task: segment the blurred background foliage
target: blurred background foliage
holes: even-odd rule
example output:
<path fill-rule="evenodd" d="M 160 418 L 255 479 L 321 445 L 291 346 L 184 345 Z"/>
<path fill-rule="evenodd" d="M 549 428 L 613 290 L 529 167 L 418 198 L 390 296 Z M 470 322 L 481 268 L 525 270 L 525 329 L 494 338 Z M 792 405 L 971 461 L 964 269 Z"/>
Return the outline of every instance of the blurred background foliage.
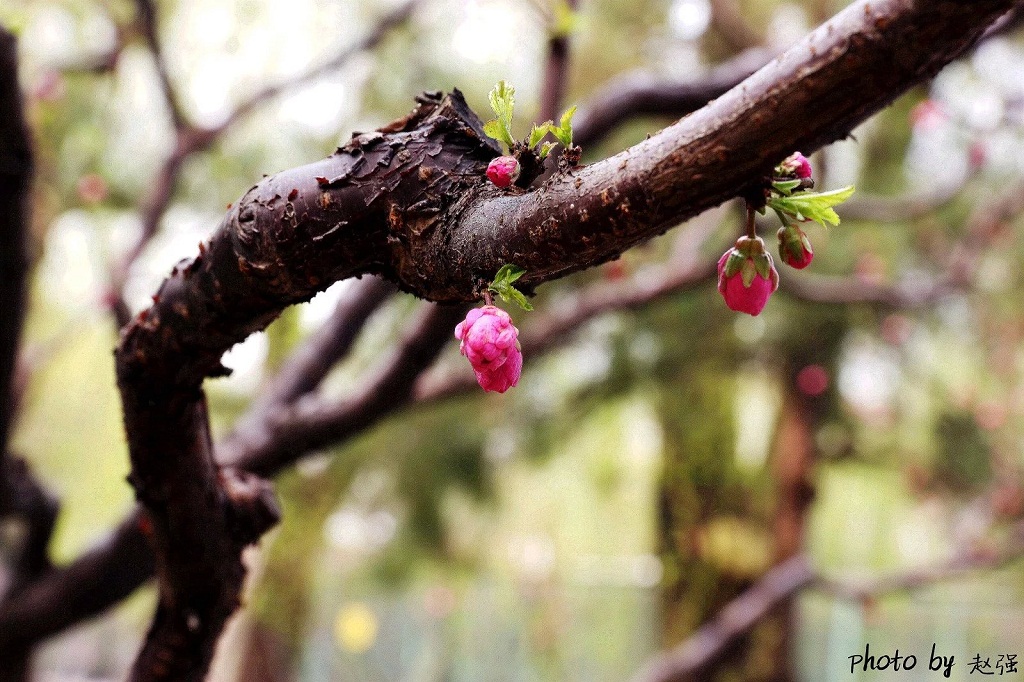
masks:
<path fill-rule="evenodd" d="M 1024 47 L 1014 34 L 996 37 L 814 159 L 820 187 L 857 183 L 861 197 L 896 197 L 891 216 L 845 219 L 838 229 L 811 228 L 816 271 L 859 285 L 894 285 L 904 300 L 819 303 L 781 292 L 758 319 L 732 314 L 710 282 L 639 310 L 596 317 L 548 356 L 528 359 L 520 387 L 503 396 L 476 395 L 397 415 L 343 446 L 314 454 L 277 480 L 285 519 L 250 556 L 253 573 L 247 607 L 226 636 L 214 679 L 389 680 L 621 680 L 658 648 L 679 642 L 776 562 L 803 551 L 825 572 L 854 577 L 940 563 L 968 547 L 990 547 L 1022 512 L 1024 321 L 1019 215 L 997 217 L 969 266 L 969 283 L 936 297 L 916 296 L 945 272 L 979 214 L 1019 188 L 1024 165 Z M 140 232 L 139 200 L 175 141 L 151 56 L 137 32 L 133 4 L 122 0 L 4 0 L 0 20 L 20 35 L 24 84 L 38 157 L 33 229 L 34 278 L 24 353 L 33 370 L 14 441 L 64 503 L 53 550 L 65 562 L 98 540 L 132 505 L 111 352 L 118 336 L 107 307 L 110 269 Z M 188 255 L 259 175 L 318 159 L 355 132 L 376 128 L 408 112 L 416 92 L 459 87 L 478 112 L 486 112 L 486 93 L 499 78 L 517 86 L 518 135 L 536 118 L 548 29 L 559 8 L 548 0 L 429 0 L 375 49 L 302 89 L 267 103 L 186 164 L 161 230 L 129 273 L 128 300 L 139 311 L 172 265 Z M 925 652 L 933 640 L 959 656 L 1024 653 L 1021 564 L 920 591 L 861 603 L 812 592 L 750 633 L 706 680 L 849 679 L 848 658 L 869 642 Z M 198 124 L 215 125 L 254 89 L 301 71 L 359 39 L 389 7 L 361 0 L 169 0 L 159 2 L 159 35 L 186 113 Z M 783 48 L 846 4 L 824 0 L 582 0 L 573 29 L 568 103 L 583 103 L 609 79 L 638 66 L 669 78 L 696 78 L 743 46 L 715 15 L 725 3 L 739 9 L 750 38 Z M 215 428 L 222 435 L 290 350 L 326 317 L 349 286 L 342 282 L 235 348 L 226 360 L 235 375 L 208 383 Z M 147 589 L 114 612 L 50 642 L 40 655 L 39 679 L 119 679 L 135 651 L 154 601 Z M 326 392 L 347 392 L 413 313 L 413 300 L 398 296 L 373 316 L 351 357 L 330 376 Z M 542 311 L 586 283 L 633 276 L 666 257 L 671 233 L 607 266 L 542 287 L 534 304 Z M 585 151 L 585 161 L 614 153 L 670 121 L 640 118 Z M 703 255 L 714 260 L 739 228 L 740 214 L 728 207 L 698 219 L 719 224 Z"/>

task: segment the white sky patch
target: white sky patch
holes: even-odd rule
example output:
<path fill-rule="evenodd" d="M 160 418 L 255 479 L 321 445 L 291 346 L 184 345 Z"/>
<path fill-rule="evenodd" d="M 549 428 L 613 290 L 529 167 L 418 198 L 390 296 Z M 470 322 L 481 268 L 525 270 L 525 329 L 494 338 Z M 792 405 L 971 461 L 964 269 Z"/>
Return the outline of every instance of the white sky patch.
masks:
<path fill-rule="evenodd" d="M 37 275 L 43 283 L 47 300 L 53 301 L 65 308 L 73 310 L 96 304 L 98 295 L 102 290 L 99 269 L 99 246 L 93 221 L 86 211 L 72 210 L 64 213 L 56 219 L 47 234 L 45 253 Z"/>
<path fill-rule="evenodd" d="M 521 22 L 521 16 L 511 7 L 501 2 L 469 2 L 465 7 L 465 14 L 456 27 L 452 39 L 452 47 L 461 58 L 477 63 L 498 62 L 505 62 L 515 46 L 515 38 L 519 33 L 516 28 Z"/>
<path fill-rule="evenodd" d="M 861 339 L 850 344 L 844 353 L 839 370 L 838 387 L 842 397 L 858 410 L 870 412 L 882 411 L 890 407 L 894 399 L 901 377 L 901 372 L 896 353 L 893 349 L 881 346 L 866 339 Z"/>
<path fill-rule="evenodd" d="M 214 385 L 219 390 L 223 390 L 240 395 L 250 395 L 257 389 L 262 378 L 264 365 L 268 355 L 269 347 L 265 332 L 261 331 L 250 335 L 246 340 L 232 347 L 222 358 L 222 364 L 233 371 L 229 377 L 217 379 Z"/>
<path fill-rule="evenodd" d="M 340 78 L 331 78 L 322 80 L 283 99 L 279 109 L 281 118 L 292 121 L 301 125 L 311 132 L 318 135 L 326 135 L 337 130 L 340 126 L 347 109 L 346 104 L 352 96 L 351 90 Z"/>
<path fill-rule="evenodd" d="M 709 0 L 675 0 L 669 11 L 669 25 L 675 36 L 684 40 L 695 40 L 704 34 L 709 27 L 712 16 L 712 9 Z"/>
<path fill-rule="evenodd" d="M 300 306 L 299 322 L 302 329 L 308 332 L 317 328 L 325 322 L 332 315 L 340 300 L 350 293 L 357 281 L 355 277 L 337 282 L 318 294 L 308 302 Z"/>

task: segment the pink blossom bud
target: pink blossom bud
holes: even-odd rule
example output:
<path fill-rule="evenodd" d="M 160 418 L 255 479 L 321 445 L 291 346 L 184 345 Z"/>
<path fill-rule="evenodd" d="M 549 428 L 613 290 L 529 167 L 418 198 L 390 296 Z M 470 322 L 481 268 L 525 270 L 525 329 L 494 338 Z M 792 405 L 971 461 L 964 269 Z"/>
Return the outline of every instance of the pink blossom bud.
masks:
<path fill-rule="evenodd" d="M 812 168 L 808 159 L 801 152 L 795 152 L 781 163 L 779 167 L 783 174 L 794 175 L 798 178 L 803 179 L 812 177 Z"/>
<path fill-rule="evenodd" d="M 511 156 L 500 156 L 492 160 L 489 164 L 487 170 L 487 176 L 493 184 L 501 188 L 507 188 L 518 179 L 520 172 L 520 166 L 518 160 Z"/>
<path fill-rule="evenodd" d="M 787 225 L 780 228 L 777 234 L 779 241 L 779 251 L 781 259 L 793 268 L 802 269 L 808 266 L 813 258 L 813 251 L 807 235 L 799 228 L 793 225 Z"/>
<path fill-rule="evenodd" d="M 734 247 L 725 252 L 718 262 L 718 288 L 730 309 L 756 316 L 762 311 L 771 295 L 778 287 L 779 278 L 771 257 L 764 249 L 764 242 L 759 238 L 741 237 Z"/>
<path fill-rule="evenodd" d="M 469 359 L 480 385 L 484 390 L 502 393 L 519 382 L 523 359 L 518 340 L 518 331 L 507 312 L 491 305 L 470 310 L 465 319 L 455 327 L 455 337 L 461 341 L 460 352 Z"/>

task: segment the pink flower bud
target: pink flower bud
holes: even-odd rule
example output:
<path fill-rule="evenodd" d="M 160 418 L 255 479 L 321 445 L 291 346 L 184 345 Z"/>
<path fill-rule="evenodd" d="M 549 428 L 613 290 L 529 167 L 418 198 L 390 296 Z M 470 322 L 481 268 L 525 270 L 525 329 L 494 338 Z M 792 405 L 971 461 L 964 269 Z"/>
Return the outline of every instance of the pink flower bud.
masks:
<path fill-rule="evenodd" d="M 520 166 L 518 160 L 511 156 L 500 156 L 492 160 L 489 164 L 487 170 L 487 176 L 493 184 L 501 188 L 507 188 L 518 179 L 520 172 Z"/>
<path fill-rule="evenodd" d="M 718 262 L 718 288 L 730 309 L 756 316 L 762 311 L 771 295 L 778 287 L 779 278 L 771 257 L 764 249 L 764 242 L 759 238 L 741 237 L 734 247 L 725 252 Z"/>
<path fill-rule="evenodd" d="M 518 340 L 518 329 L 513 325 L 509 314 L 491 304 L 469 311 L 464 321 L 455 327 L 455 337 L 461 341 L 460 352 L 469 359 L 480 385 L 484 390 L 502 393 L 519 382 L 523 359 Z"/>
<path fill-rule="evenodd" d="M 812 177 L 812 168 L 808 159 L 801 152 L 795 152 L 781 163 L 779 167 L 783 174 L 794 175 L 798 178 L 803 179 Z"/>
<path fill-rule="evenodd" d="M 799 228 L 793 225 L 786 225 L 779 229 L 777 234 L 779 241 L 779 251 L 781 259 L 793 268 L 802 269 L 808 266 L 813 258 L 813 251 L 807 235 Z"/>

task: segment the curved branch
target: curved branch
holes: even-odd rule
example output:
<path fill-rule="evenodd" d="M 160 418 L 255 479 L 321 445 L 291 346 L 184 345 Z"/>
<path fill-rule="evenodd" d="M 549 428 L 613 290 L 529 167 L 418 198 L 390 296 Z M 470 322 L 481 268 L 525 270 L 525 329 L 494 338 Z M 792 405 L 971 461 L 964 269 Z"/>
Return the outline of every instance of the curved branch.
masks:
<path fill-rule="evenodd" d="M 734 87 L 768 63 L 774 54 L 765 48 L 752 48 L 713 68 L 705 77 L 691 80 L 666 79 L 643 70 L 632 71 L 616 77 L 603 86 L 595 96 L 581 106 L 574 125 L 574 137 L 577 144 L 585 147 L 596 143 L 625 121 L 638 116 L 663 116 L 677 118 L 697 110 Z"/>
<path fill-rule="evenodd" d="M 263 475 L 270 475 L 293 463 L 304 454 L 354 436 L 387 416 L 400 410 L 409 403 L 415 383 L 424 370 L 430 366 L 444 347 L 451 342 L 453 328 L 465 315 L 466 306 L 446 306 L 428 303 L 409 327 L 399 344 L 362 384 L 355 396 L 336 403 L 327 403 L 314 396 L 300 400 L 290 408 L 280 410 L 262 423 L 259 428 L 251 429 L 222 445 L 218 451 L 224 461 L 234 466 Z"/>
<path fill-rule="evenodd" d="M 696 673 L 716 661 L 733 641 L 751 629 L 774 609 L 792 598 L 796 593 L 813 582 L 817 577 L 806 556 L 797 555 L 772 568 L 749 589 L 730 602 L 710 621 L 702 626 L 680 645 L 653 658 L 632 678 L 631 682 L 679 682 L 690 679 Z"/>
<path fill-rule="evenodd" d="M 141 30 L 154 60 L 157 74 L 164 100 L 168 107 L 175 130 L 180 131 L 188 128 L 189 124 L 186 118 L 175 88 L 171 82 L 162 46 L 158 36 L 157 13 L 153 0 L 134 0 Z"/>
<path fill-rule="evenodd" d="M 352 292 L 341 300 L 329 320 L 291 354 L 269 383 L 263 387 L 243 415 L 232 428 L 233 434 L 226 439 L 227 445 L 260 427 L 270 419 L 271 413 L 286 407 L 302 396 L 315 390 L 333 367 L 348 353 L 367 320 L 395 291 L 394 285 L 377 277 L 366 277 L 359 281 Z M 217 450 L 219 455 L 223 447 L 234 447 L 222 444 Z"/>
<path fill-rule="evenodd" d="M 1011 529 L 1007 541 L 998 549 L 965 548 L 945 562 L 869 579 L 834 578 L 815 571 L 805 555 L 797 555 L 771 568 L 752 587 L 730 602 L 712 619 L 703 625 L 680 645 L 652 657 L 633 678 L 631 682 L 679 682 L 690 679 L 714 665 L 737 638 L 747 633 L 779 606 L 791 599 L 804 589 L 816 589 L 837 598 L 861 602 L 897 592 L 912 591 L 928 587 L 940 582 L 959 578 L 974 572 L 999 568 L 1024 557 L 1024 525 L 1017 523 Z"/>

